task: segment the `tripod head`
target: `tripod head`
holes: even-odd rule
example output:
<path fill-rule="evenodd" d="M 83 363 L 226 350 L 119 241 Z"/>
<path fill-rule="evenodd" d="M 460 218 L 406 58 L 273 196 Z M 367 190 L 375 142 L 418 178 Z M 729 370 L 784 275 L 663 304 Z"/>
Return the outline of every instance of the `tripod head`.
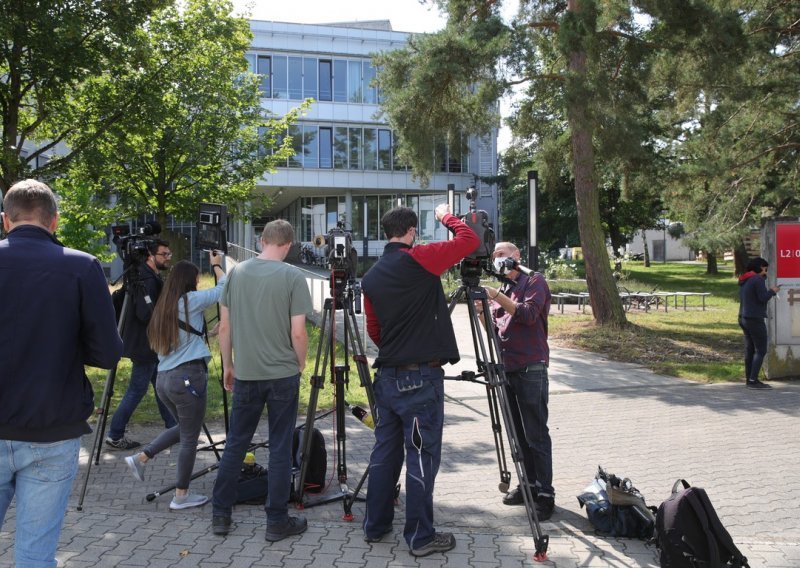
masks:
<path fill-rule="evenodd" d="M 330 292 L 331 296 L 334 300 L 336 307 L 343 308 L 361 314 L 361 288 L 354 275 L 347 267 L 335 268 L 331 268 L 330 285 Z"/>

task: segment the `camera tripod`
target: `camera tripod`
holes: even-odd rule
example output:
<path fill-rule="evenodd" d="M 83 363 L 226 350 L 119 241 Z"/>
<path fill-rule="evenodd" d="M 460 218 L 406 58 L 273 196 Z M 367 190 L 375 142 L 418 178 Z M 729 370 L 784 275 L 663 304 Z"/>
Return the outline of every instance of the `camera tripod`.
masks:
<path fill-rule="evenodd" d="M 331 269 L 331 297 L 325 300 L 321 327 L 321 335 L 317 350 L 306 419 L 301 446 L 299 477 L 295 488 L 298 508 L 311 507 L 342 499 L 344 511 L 343 520 L 353 520 L 352 505 L 357 500 L 363 500 L 359 492 L 368 474 L 368 467 L 354 491 L 350 491 L 347 484 L 345 412 L 345 389 L 349 383 L 349 358 L 355 363 L 361 386 L 365 389 L 370 410 L 375 415 L 374 393 L 371 376 L 355 317 L 355 311 L 360 312 L 360 291 L 353 278 L 349 278 L 345 270 Z M 319 392 L 323 388 L 326 369 L 330 371 L 331 380 L 334 386 L 334 403 L 335 407 L 337 472 L 340 492 L 314 501 L 304 503 L 305 481 L 309 463 L 306 457 L 310 455 L 312 437 Z M 340 310 L 344 313 L 343 324 L 344 336 L 343 340 L 344 364 L 336 364 L 336 313 Z"/>
<path fill-rule="evenodd" d="M 534 539 L 535 549 L 534 560 L 541 562 L 547 560 L 546 554 L 549 542 L 549 536 L 544 534 L 541 529 L 521 450 L 520 439 L 516 430 L 506 389 L 508 383 L 502 363 L 498 363 L 500 351 L 497 336 L 493 325 L 488 319 L 485 327 L 480 325 L 480 317 L 475 307 L 475 302 L 480 302 L 486 318 L 490 318 L 489 303 L 485 290 L 479 285 L 480 277 L 480 266 L 468 264 L 466 259 L 462 264 L 462 285 L 451 294 L 449 309 L 451 315 L 459 299 L 466 298 L 471 331 L 477 366 L 477 372 L 465 371 L 459 376 L 446 378 L 473 382 L 486 385 L 490 417 L 500 473 L 499 491 L 505 493 L 509 490 L 511 477 L 507 467 L 500 418 L 505 425 L 510 453 L 515 465 L 527 516 Z"/>

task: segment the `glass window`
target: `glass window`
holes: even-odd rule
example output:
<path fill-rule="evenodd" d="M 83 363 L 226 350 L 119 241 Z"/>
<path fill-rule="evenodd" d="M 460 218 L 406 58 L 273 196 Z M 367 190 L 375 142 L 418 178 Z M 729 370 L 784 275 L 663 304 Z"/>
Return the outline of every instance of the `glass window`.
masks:
<path fill-rule="evenodd" d="M 364 224 L 364 198 L 359 196 L 354 196 L 352 200 L 352 205 L 350 226 L 354 243 L 363 239 L 364 231 L 363 222 Z M 361 254 L 361 247 L 356 246 L 357 250 L 359 250 L 359 254 Z"/>
<path fill-rule="evenodd" d="M 378 134 L 378 170 L 391 170 L 392 166 L 391 131 L 387 129 L 379 129 Z"/>
<path fill-rule="evenodd" d="M 333 167 L 336 169 L 347 169 L 348 165 L 348 127 L 335 127 L 334 130 L 333 153 Z"/>
<path fill-rule="evenodd" d="M 379 199 L 379 220 L 386 213 L 397 205 L 396 199 L 392 196 L 381 196 Z M 385 238 L 385 234 L 383 234 L 381 227 L 380 238 Z"/>
<path fill-rule="evenodd" d="M 248 65 L 248 71 L 251 73 L 257 73 L 257 58 L 255 54 L 249 53 L 245 55 Z"/>
<path fill-rule="evenodd" d="M 289 167 L 302 167 L 303 153 L 303 142 L 302 127 L 298 125 L 289 125 L 288 135 L 292 138 L 292 147 L 294 151 L 293 155 L 289 157 L 288 162 Z"/>
<path fill-rule="evenodd" d="M 301 57 L 288 57 L 288 95 L 290 100 L 302 100 L 303 96 L 303 61 Z"/>
<path fill-rule="evenodd" d="M 361 159 L 362 149 L 362 128 L 349 128 L 349 139 L 350 143 L 349 152 L 350 157 L 349 164 L 349 169 L 361 169 L 362 165 Z"/>
<path fill-rule="evenodd" d="M 333 166 L 332 127 L 319 127 L 319 168 L 332 168 Z"/>
<path fill-rule="evenodd" d="M 373 128 L 363 128 L 363 169 L 368 170 L 375 170 L 377 165 L 377 129 Z"/>
<path fill-rule="evenodd" d="M 273 91 L 272 96 L 276 99 L 288 99 L 287 66 L 287 56 L 272 56 L 272 79 L 273 77 L 272 88 Z"/>
<path fill-rule="evenodd" d="M 418 232 L 420 239 L 427 240 L 433 240 L 437 223 L 434 215 L 435 205 L 434 196 L 428 195 L 419 196 L 418 225 Z"/>
<path fill-rule="evenodd" d="M 260 90 L 262 94 L 262 97 L 269 98 L 271 97 L 271 57 L 267 56 L 258 56 L 257 67 L 258 65 L 257 71 L 261 78 Z"/>
<path fill-rule="evenodd" d="M 311 98 L 316 99 L 318 98 L 317 87 L 318 74 L 316 58 L 303 58 L 303 98 Z"/>
<path fill-rule="evenodd" d="M 393 146 L 392 150 L 393 158 L 393 170 L 398 171 L 402 171 L 407 169 L 405 165 L 398 156 L 398 152 L 399 140 L 396 132 L 392 132 L 392 138 Z"/>
<path fill-rule="evenodd" d="M 318 146 L 317 135 L 318 127 L 315 125 L 305 125 L 303 128 L 303 166 L 307 168 L 315 168 L 319 167 L 318 162 Z"/>
<path fill-rule="evenodd" d="M 349 61 L 348 66 L 348 101 L 358 103 L 362 102 L 362 65 L 361 61 Z"/>
<path fill-rule="evenodd" d="M 312 212 L 312 225 L 313 235 L 322 235 L 328 233 L 325 201 L 323 197 L 316 197 L 311 198 L 312 202 L 311 210 Z"/>
<path fill-rule="evenodd" d="M 319 101 L 332 101 L 332 62 L 329 60 L 319 60 Z"/>
<path fill-rule="evenodd" d="M 370 85 L 376 76 L 376 71 L 370 61 L 363 61 L 363 85 L 362 89 L 363 93 L 363 102 L 367 104 L 377 104 L 377 94 L 376 87 Z"/>
<path fill-rule="evenodd" d="M 368 238 L 372 240 L 379 239 L 383 239 L 384 235 L 380 231 L 380 218 L 378 206 L 378 196 L 367 196 L 366 200 L 367 202 L 367 216 Z"/>
<path fill-rule="evenodd" d="M 258 128 L 258 137 L 259 141 L 258 145 L 257 154 L 260 158 L 268 154 L 268 152 L 264 141 L 268 134 L 268 128 L 263 126 Z"/>
<path fill-rule="evenodd" d="M 333 79 L 333 100 L 336 102 L 347 102 L 347 60 L 334 60 Z"/>

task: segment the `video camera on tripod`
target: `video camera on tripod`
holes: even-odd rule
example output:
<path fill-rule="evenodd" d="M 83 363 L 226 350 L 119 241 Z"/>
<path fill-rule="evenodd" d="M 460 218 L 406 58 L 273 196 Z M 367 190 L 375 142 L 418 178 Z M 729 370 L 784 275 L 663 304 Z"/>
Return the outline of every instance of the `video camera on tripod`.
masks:
<path fill-rule="evenodd" d="M 314 245 L 319 248 L 325 246 L 325 251 L 323 256 L 332 271 L 341 271 L 345 272 L 345 278 L 348 280 L 355 277 L 358 259 L 357 251 L 352 245 L 352 232 L 344 228 L 344 223 L 340 221 L 337 223 L 336 227 L 330 230 L 327 235 L 319 235 L 314 238 Z"/>
<path fill-rule="evenodd" d="M 462 278 L 468 278 L 477 282 L 483 270 L 493 274 L 491 260 L 495 242 L 495 236 L 489 220 L 489 216 L 486 211 L 477 209 L 476 204 L 477 191 L 473 186 L 466 190 L 466 195 L 469 201 L 469 212 L 459 218 L 473 230 L 481 242 L 477 248 L 464 258 L 460 265 L 460 271 Z"/>
<path fill-rule="evenodd" d="M 161 227 L 159 223 L 155 221 L 151 221 L 146 223 L 140 227 L 137 234 L 131 234 L 130 225 L 120 225 L 112 226 L 112 242 L 117 246 L 117 252 L 126 268 L 134 264 L 144 263 L 150 255 L 150 249 L 155 241 L 149 237 L 159 234 L 161 231 Z"/>
<path fill-rule="evenodd" d="M 319 235 L 314 238 L 314 246 L 319 247 L 325 246 L 325 251 L 323 257 L 326 261 L 331 271 L 331 295 L 339 307 L 353 300 L 355 313 L 361 314 L 361 290 L 356 278 L 358 258 L 357 252 L 352 245 L 352 231 L 344 229 L 344 223 L 339 220 L 335 228 L 331 229 L 327 235 Z"/>

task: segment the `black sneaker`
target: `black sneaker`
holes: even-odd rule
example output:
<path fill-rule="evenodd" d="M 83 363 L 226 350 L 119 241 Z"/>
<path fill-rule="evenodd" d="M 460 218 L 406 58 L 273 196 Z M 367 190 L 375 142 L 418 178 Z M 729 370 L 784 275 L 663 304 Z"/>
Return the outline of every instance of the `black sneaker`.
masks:
<path fill-rule="evenodd" d="M 226 535 L 230 532 L 232 521 L 230 516 L 221 516 L 214 515 L 212 518 L 212 530 L 213 534 L 222 536 Z"/>
<path fill-rule="evenodd" d="M 125 436 L 117 440 L 114 440 L 110 438 L 106 438 L 105 443 L 113 449 L 118 450 L 128 450 L 136 448 L 142 445 L 141 443 L 127 439 Z"/>
<path fill-rule="evenodd" d="M 456 543 L 453 533 L 443 533 L 437 532 L 432 540 L 426 544 L 418 548 L 411 548 L 409 553 L 413 556 L 420 557 L 439 552 L 446 552 L 454 548 Z"/>
<path fill-rule="evenodd" d="M 379 542 L 387 535 L 391 534 L 392 530 L 390 529 L 386 531 L 377 536 L 373 537 L 371 537 L 365 534 L 364 537 L 364 541 L 367 543 L 374 543 Z"/>
<path fill-rule="evenodd" d="M 746 384 L 747 388 L 756 389 L 771 389 L 773 388 L 769 385 L 757 380 L 753 381 L 747 381 Z"/>
<path fill-rule="evenodd" d="M 306 531 L 308 527 L 307 520 L 302 517 L 297 517 L 289 516 L 288 520 L 284 525 L 267 526 L 265 537 L 266 541 L 274 542 L 279 541 L 290 536 L 298 535 Z"/>
<path fill-rule="evenodd" d="M 554 508 L 554 498 L 550 497 L 537 497 L 535 500 L 535 506 L 537 517 L 540 522 L 549 520 L 553 514 Z"/>
<path fill-rule="evenodd" d="M 502 500 L 503 504 L 511 506 L 521 505 L 524 504 L 524 498 L 520 487 L 518 485 L 516 488 L 506 494 Z"/>

